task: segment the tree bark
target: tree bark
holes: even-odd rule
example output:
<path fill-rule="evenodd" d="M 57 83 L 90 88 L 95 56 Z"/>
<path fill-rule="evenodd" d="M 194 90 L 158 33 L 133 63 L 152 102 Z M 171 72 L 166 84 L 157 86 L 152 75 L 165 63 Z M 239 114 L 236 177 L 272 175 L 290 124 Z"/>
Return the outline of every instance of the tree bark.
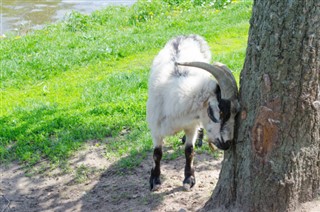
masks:
<path fill-rule="evenodd" d="M 320 56 L 319 52 L 320 44 L 320 0 L 291 0 L 275 1 L 255 0 L 253 7 L 245 63 L 241 73 L 240 86 L 240 99 L 242 110 L 237 119 L 235 141 L 230 150 L 226 151 L 219 180 L 212 196 L 205 206 L 204 211 L 211 211 L 216 208 L 241 211 L 293 211 L 300 203 L 312 200 L 319 195 L 320 181 Z"/>

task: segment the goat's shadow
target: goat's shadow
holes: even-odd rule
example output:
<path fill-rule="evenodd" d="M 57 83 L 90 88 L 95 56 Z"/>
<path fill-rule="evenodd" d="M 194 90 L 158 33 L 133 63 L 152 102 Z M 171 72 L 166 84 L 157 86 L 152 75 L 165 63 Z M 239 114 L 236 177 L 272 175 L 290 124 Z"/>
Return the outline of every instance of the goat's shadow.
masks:
<path fill-rule="evenodd" d="M 25 177 L 23 172 L 18 168 L 8 170 L 16 174 L 12 175 L 10 179 L 1 178 L 4 194 L 0 193 L 0 211 L 102 211 L 107 212 L 112 211 L 162 211 L 163 208 L 168 209 L 167 204 L 173 203 L 177 207 L 169 208 L 170 211 L 179 211 L 180 207 L 192 211 L 194 205 L 186 205 L 187 200 L 192 201 L 197 199 L 198 203 L 204 204 L 208 199 L 201 197 L 205 192 L 208 196 L 213 189 L 221 166 L 221 160 L 217 160 L 207 153 L 197 153 L 195 158 L 197 183 L 194 190 L 186 193 L 183 188 L 182 183 L 184 172 L 185 159 L 183 155 L 175 156 L 176 152 L 169 153 L 168 151 L 164 151 L 164 160 L 162 160 L 162 186 L 160 190 L 155 192 L 150 192 L 149 187 L 149 182 L 150 170 L 153 164 L 151 150 L 144 150 L 140 155 L 129 155 L 120 159 L 111 165 L 97 178 L 91 179 L 90 181 L 78 184 L 74 184 L 74 179 L 71 175 L 65 185 L 59 185 L 58 181 L 51 184 L 47 184 L 40 189 L 36 185 L 46 182 L 43 177 L 33 178 Z M 144 157 L 139 165 L 132 168 L 122 168 L 124 163 L 129 160 L 136 161 L 142 157 Z M 28 183 L 35 185 L 35 189 L 31 189 L 28 193 L 22 192 L 21 187 L 21 183 Z M 65 195 L 75 195 L 76 193 L 80 198 L 70 198 Z M 90 190 L 85 189 L 87 183 L 92 185 Z M 84 159 L 80 157 L 75 163 L 80 162 Z M 210 179 L 204 179 L 205 174 Z M 10 182 L 7 185 L 2 182 Z M 203 191 L 203 187 L 208 188 Z M 202 198 L 199 203 L 198 198 Z"/>
<path fill-rule="evenodd" d="M 82 206 L 81 211 L 158 211 L 162 204 L 165 198 L 179 194 L 185 190 L 182 185 L 184 164 L 185 160 L 183 155 L 173 160 L 162 160 L 163 167 L 162 182 L 162 188 L 156 192 L 150 192 L 149 187 L 149 182 L 150 170 L 152 166 L 152 155 L 148 154 L 138 167 L 129 169 L 119 168 L 122 160 L 136 160 L 132 156 L 128 156 L 121 159 L 106 170 L 101 176 L 97 184 L 81 198 Z M 199 166 L 196 171 L 200 175 L 203 170 L 210 169 L 220 170 L 221 166 L 221 163 L 217 161 L 214 165 L 207 163 L 201 163 L 210 158 L 213 160 L 212 156 L 206 155 L 206 152 L 198 155 L 200 159 Z M 168 183 L 174 180 L 167 176 L 166 175 L 166 170 L 170 170 L 175 172 L 176 184 Z"/>

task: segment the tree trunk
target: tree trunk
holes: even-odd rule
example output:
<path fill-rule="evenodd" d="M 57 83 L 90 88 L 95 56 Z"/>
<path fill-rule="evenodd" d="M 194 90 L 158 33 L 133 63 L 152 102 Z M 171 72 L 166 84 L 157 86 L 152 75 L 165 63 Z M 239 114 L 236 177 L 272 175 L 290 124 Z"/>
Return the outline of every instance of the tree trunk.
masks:
<path fill-rule="evenodd" d="M 282 0 L 276 1 L 257 0 L 254 2 L 245 63 L 241 74 L 240 87 L 240 99 L 242 107 L 242 111 L 237 118 L 237 125 L 235 141 L 230 150 L 226 151 L 218 183 L 211 198 L 207 203 L 204 210 L 211 211 L 215 208 L 244 211 L 293 211 L 300 203 L 312 200 L 319 195 L 320 181 L 320 56 L 319 52 L 320 44 L 320 0 Z"/>

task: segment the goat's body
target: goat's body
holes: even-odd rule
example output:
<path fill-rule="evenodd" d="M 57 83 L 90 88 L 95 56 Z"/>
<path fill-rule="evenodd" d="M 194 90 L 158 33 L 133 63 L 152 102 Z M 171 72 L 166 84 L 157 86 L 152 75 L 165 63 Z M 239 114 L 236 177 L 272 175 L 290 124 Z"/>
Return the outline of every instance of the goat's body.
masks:
<path fill-rule="evenodd" d="M 194 76 L 191 78 L 187 77 L 184 79 L 174 79 L 168 80 L 166 84 L 161 85 L 161 89 L 153 92 L 149 97 L 147 111 L 147 118 L 152 134 L 156 136 L 162 136 L 171 135 L 188 127 L 191 125 L 201 125 L 200 120 L 201 113 L 209 96 L 213 91 L 216 85 L 212 80 L 207 80 L 202 77 Z"/>
<path fill-rule="evenodd" d="M 211 59 L 211 53 L 205 40 L 201 36 L 192 35 L 190 36 L 181 36 L 171 40 L 166 45 L 154 59 L 149 80 L 149 95 L 147 105 L 147 120 L 151 131 L 154 147 L 154 152 L 153 157 L 155 164 L 151 171 L 150 184 L 150 189 L 157 189 L 160 185 L 160 163 L 162 156 L 162 147 L 164 136 L 172 135 L 182 130 L 186 133 L 185 148 L 186 160 L 184 186 L 190 189 L 195 183 L 195 178 L 193 164 L 194 146 L 197 136 L 197 129 L 202 126 L 202 120 L 209 120 L 207 113 L 208 103 L 208 99 L 214 97 L 217 84 L 212 78 L 211 74 L 198 68 L 179 66 L 175 64 L 180 61 L 187 62 L 197 61 L 209 63 Z M 220 127 L 215 129 L 219 131 Z"/>
<path fill-rule="evenodd" d="M 211 53 L 207 44 L 200 36 L 192 36 L 178 37 L 168 42 L 166 45 L 154 59 L 149 80 L 149 95 L 147 105 L 147 119 L 153 138 L 154 146 L 160 145 L 165 136 L 174 134 L 182 130 L 193 128 L 197 128 L 201 126 L 200 118 L 203 114 L 203 108 L 205 108 L 205 103 L 213 93 L 216 87 L 216 82 L 212 79 L 211 74 L 198 68 L 178 66 L 175 65 L 175 62 L 184 61 L 199 61 L 209 63 L 211 59 Z"/>
<path fill-rule="evenodd" d="M 147 119 L 152 136 L 154 147 L 154 151 L 153 158 L 155 163 L 151 171 L 150 182 L 150 188 L 153 190 L 158 189 L 161 183 L 160 178 L 160 163 L 162 156 L 162 150 L 163 140 L 166 136 L 171 135 L 183 130 L 185 133 L 185 149 L 186 163 L 184 171 L 185 177 L 183 184 L 189 190 L 195 183 L 194 166 L 193 168 L 194 147 L 197 136 L 198 128 L 203 126 L 206 130 L 209 143 L 213 143 L 219 148 L 224 150 L 228 149 L 233 138 L 234 122 L 235 116 L 239 110 L 239 104 L 237 98 L 237 86 L 234 78 L 230 70 L 224 65 L 218 62 L 210 66 L 211 53 L 206 42 L 202 37 L 195 35 L 190 36 L 180 36 L 170 40 L 155 58 L 153 62 L 149 80 L 149 95 L 147 103 Z M 216 81 L 211 78 L 212 74 L 219 81 L 219 87 Z"/>

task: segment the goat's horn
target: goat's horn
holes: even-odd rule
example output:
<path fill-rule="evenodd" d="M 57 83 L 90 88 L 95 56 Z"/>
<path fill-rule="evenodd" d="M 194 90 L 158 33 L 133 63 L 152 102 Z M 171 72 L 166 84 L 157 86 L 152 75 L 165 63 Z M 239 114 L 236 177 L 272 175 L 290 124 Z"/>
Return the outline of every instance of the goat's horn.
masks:
<path fill-rule="evenodd" d="M 200 68 L 205 70 L 212 74 L 217 80 L 221 89 L 221 94 L 223 99 L 233 99 L 237 97 L 237 95 L 238 91 L 236 82 L 233 75 L 230 70 L 224 64 L 220 63 L 214 63 L 213 65 L 203 62 L 185 62 L 181 63 L 177 62 L 176 64 L 178 65 L 194 67 Z"/>

